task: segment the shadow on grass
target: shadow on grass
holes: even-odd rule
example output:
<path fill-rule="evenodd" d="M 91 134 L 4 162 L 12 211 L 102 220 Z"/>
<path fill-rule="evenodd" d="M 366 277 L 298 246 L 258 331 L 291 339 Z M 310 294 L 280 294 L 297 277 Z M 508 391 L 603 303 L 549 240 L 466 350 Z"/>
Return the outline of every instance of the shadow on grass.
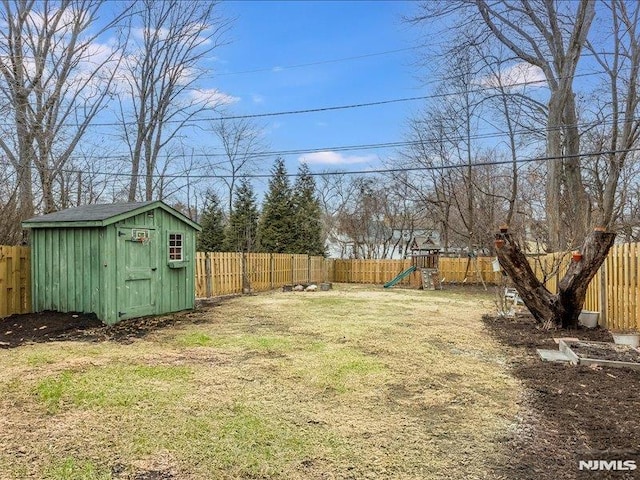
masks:
<path fill-rule="evenodd" d="M 151 316 L 124 320 L 112 326 L 105 325 L 93 314 L 65 313 L 49 311 L 16 315 L 0 319 L 0 349 L 14 348 L 31 343 L 44 343 L 52 341 L 77 341 L 96 342 L 113 341 L 124 344 L 132 343 L 136 338 L 142 338 L 151 332 L 178 324 L 193 324 L 204 323 L 208 321 L 202 313 L 222 303 L 228 296 L 202 301 L 196 309 L 159 316 Z"/>

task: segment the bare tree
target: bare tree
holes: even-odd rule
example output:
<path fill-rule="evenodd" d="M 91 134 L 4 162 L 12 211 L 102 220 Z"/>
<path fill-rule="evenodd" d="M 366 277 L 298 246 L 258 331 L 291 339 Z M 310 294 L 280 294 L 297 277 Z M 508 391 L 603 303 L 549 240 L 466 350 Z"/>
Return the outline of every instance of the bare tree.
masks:
<path fill-rule="evenodd" d="M 537 133 L 544 124 L 539 120 L 546 117 L 547 109 L 545 104 L 527 94 L 527 85 L 518 85 L 523 73 L 521 68 L 510 68 L 510 62 L 504 62 L 504 46 L 498 44 L 495 48 L 499 50 L 496 56 L 491 51 L 492 46 L 471 44 L 482 64 L 482 69 L 485 73 L 485 85 L 491 88 L 484 94 L 484 100 L 488 106 L 489 112 L 495 112 L 491 124 L 495 127 L 501 126 L 505 131 L 505 140 L 497 144 L 506 148 L 495 148 L 496 152 L 504 150 L 511 161 L 510 180 L 502 191 L 507 193 L 498 193 L 499 197 L 507 203 L 507 209 L 502 222 L 513 228 L 517 224 L 516 219 L 517 209 L 522 203 L 519 197 L 519 152 L 523 150 L 529 137 L 528 132 L 532 130 Z M 530 125 L 531 121 L 535 122 L 535 129 Z M 523 228 L 527 222 L 522 220 Z M 482 188 L 479 184 L 475 184 L 478 188 Z"/>
<path fill-rule="evenodd" d="M 330 175 L 326 174 L 319 177 L 319 181 L 317 185 L 318 196 L 322 210 L 323 235 L 324 243 L 338 246 L 339 251 L 329 252 L 342 258 L 348 257 L 348 251 L 350 247 L 350 240 L 339 233 L 339 220 L 341 216 L 346 210 L 356 192 L 354 185 L 345 174 L 334 174 Z"/>
<path fill-rule="evenodd" d="M 404 177 L 407 187 L 412 189 L 414 197 L 436 224 L 440 234 L 440 239 L 444 252 L 448 252 L 451 245 L 452 214 L 454 203 L 455 170 L 448 168 L 451 164 L 443 130 L 444 126 L 437 121 L 439 117 L 436 111 L 430 111 L 423 117 L 410 120 L 408 137 L 410 141 L 409 147 L 401 153 L 403 159 L 408 165 L 425 169 L 423 171 L 413 172 Z M 429 128 L 424 127 L 428 124 Z"/>
<path fill-rule="evenodd" d="M 619 0 L 604 1 L 598 13 L 609 30 L 607 35 L 600 34 L 587 41 L 596 12 L 594 0 L 582 0 L 578 2 L 532 1 L 528 0 L 487 2 L 483 0 L 456 3 L 455 9 L 463 8 L 467 19 L 481 20 L 478 39 L 489 36 L 503 44 L 513 55 L 543 72 L 548 87 L 546 152 L 549 157 L 546 187 L 546 212 L 550 245 L 556 250 L 579 246 L 583 260 L 571 263 L 566 274 L 559 283 L 558 294 L 553 294 L 535 277 L 519 244 L 511 234 L 501 235 L 507 244 L 497 251 L 500 263 L 513 280 L 527 306 L 539 321 L 564 326 L 575 326 L 589 283 L 604 260 L 616 235 L 603 230 L 612 228 L 618 211 L 620 177 L 625 162 L 638 138 L 638 99 L 637 90 L 640 55 L 638 36 L 638 3 Z M 605 72 L 601 82 L 604 101 L 599 105 L 611 127 L 595 154 L 603 167 L 592 179 L 603 187 L 592 190 L 598 194 L 590 199 L 582 171 L 580 134 L 577 104 L 574 91 L 574 78 L 585 44 Z M 589 234 L 589 226 L 594 224 L 600 227 Z"/>
<path fill-rule="evenodd" d="M 0 245 L 11 245 L 18 244 L 21 239 L 20 214 L 18 196 L 19 191 L 15 177 L 4 168 L 0 170 Z"/>
<path fill-rule="evenodd" d="M 241 175 L 249 170 L 254 164 L 255 154 L 266 148 L 260 129 L 255 123 L 247 119 L 230 120 L 222 119 L 212 126 L 213 131 L 222 145 L 224 161 L 214 163 L 218 168 L 226 173 L 223 179 L 228 191 L 227 205 L 228 209 L 227 213 L 231 214 L 233 207 L 233 197 L 238 179 Z"/>
<path fill-rule="evenodd" d="M 124 64 L 123 92 L 119 99 L 121 121 L 123 125 L 123 134 L 131 156 L 131 177 L 128 189 L 128 199 L 133 202 L 138 196 L 140 175 L 144 180 L 144 199 L 149 200 L 154 198 L 154 176 L 165 167 L 157 165 L 162 153 L 180 134 L 188 126 L 193 118 L 204 111 L 214 109 L 228 100 L 216 90 L 199 90 L 194 88 L 205 72 L 202 66 L 202 60 L 218 47 L 229 23 L 217 15 L 218 7 L 217 2 L 192 0 L 145 0 L 133 3 L 133 8 L 139 8 L 130 24 L 131 38 Z"/>
<path fill-rule="evenodd" d="M 456 12 L 465 14 L 464 30 L 467 34 L 471 25 L 476 25 L 475 40 L 480 42 L 491 36 L 505 46 L 511 54 L 530 65 L 537 67 L 544 73 L 550 93 L 547 115 L 547 155 L 551 157 L 547 179 L 547 215 L 551 246 L 555 251 L 576 245 L 587 234 L 590 219 L 588 198 L 582 181 L 579 156 L 580 145 L 573 80 L 595 13 L 595 0 L 582 0 L 578 2 L 533 1 L 527 0 L 490 2 L 483 0 L 463 1 L 453 3 L 447 1 L 445 9 L 435 12 L 433 3 L 424 3 L 425 14 L 417 17 L 415 21 L 425 21 L 426 15 Z"/>
<path fill-rule="evenodd" d="M 19 198 L 20 218 L 32 216 L 36 206 L 33 188 L 33 174 L 36 173 L 46 213 L 57 209 L 54 185 L 61 175 L 70 157 L 85 134 L 92 121 L 105 105 L 121 57 L 119 46 L 100 43 L 103 36 L 117 25 L 128 14 L 126 10 L 107 23 L 98 24 L 98 11 L 102 2 L 94 0 L 65 0 L 57 2 L 37 2 L 33 0 L 3 0 L 0 9 L 0 19 L 4 26 L 0 31 L 0 101 L 7 113 L 4 117 L 10 125 L 0 137 L 0 148 L 17 173 Z"/>

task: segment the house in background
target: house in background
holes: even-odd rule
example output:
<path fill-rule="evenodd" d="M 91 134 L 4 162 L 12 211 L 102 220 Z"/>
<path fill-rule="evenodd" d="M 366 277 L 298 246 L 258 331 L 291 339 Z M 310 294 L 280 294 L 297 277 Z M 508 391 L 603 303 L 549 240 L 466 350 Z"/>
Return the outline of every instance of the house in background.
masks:
<path fill-rule="evenodd" d="M 370 229 L 367 235 L 363 235 L 353 238 L 345 233 L 338 232 L 335 228 L 329 233 L 326 243 L 326 249 L 329 258 L 338 258 L 347 259 L 351 258 L 370 259 L 402 259 L 410 257 L 414 252 L 418 254 L 421 250 L 440 250 L 439 242 L 440 236 L 438 232 L 430 229 L 416 229 L 412 231 L 399 229 L 392 229 L 384 225 L 380 225 L 376 228 Z"/>
<path fill-rule="evenodd" d="M 160 314 L 193 308 L 195 301 L 195 236 L 201 227 L 181 213 L 160 201 L 82 206 L 32 218 L 23 222 L 23 228 L 31 229 L 32 256 L 31 261 L 32 307 L 34 312 L 48 311 L 93 313 L 106 324 L 113 324 L 124 319 Z"/>

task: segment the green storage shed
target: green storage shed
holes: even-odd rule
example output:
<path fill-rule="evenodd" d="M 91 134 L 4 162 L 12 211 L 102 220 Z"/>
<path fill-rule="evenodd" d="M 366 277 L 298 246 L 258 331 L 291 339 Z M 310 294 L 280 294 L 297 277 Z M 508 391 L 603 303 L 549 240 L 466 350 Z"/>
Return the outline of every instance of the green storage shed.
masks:
<path fill-rule="evenodd" d="M 95 313 L 104 323 L 114 324 L 121 320 L 149 315 L 161 314 L 193 308 L 195 301 L 195 253 L 196 233 L 201 227 L 179 212 L 160 201 L 82 206 L 32 218 L 23 222 L 23 228 L 31 229 L 32 256 L 31 260 L 32 306 L 35 312 L 46 311 Z"/>

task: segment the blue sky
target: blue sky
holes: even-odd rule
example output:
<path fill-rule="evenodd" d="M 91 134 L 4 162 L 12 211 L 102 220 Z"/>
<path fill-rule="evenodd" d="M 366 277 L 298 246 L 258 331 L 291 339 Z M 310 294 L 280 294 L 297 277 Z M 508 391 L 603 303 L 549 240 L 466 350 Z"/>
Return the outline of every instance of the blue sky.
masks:
<path fill-rule="evenodd" d="M 351 104 L 422 95 L 413 65 L 417 52 L 413 50 L 296 68 L 285 68 L 289 66 L 412 48 L 417 45 L 417 32 L 402 21 L 402 16 L 412 14 L 417 3 L 396 1 L 358 2 L 303 1 L 269 2 L 234 1 L 221 4 L 223 15 L 236 18 L 227 36 L 230 43 L 217 49 L 212 64 L 214 74 L 204 88 L 216 88 L 240 100 L 230 107 L 229 113 L 243 115 Z M 405 121 L 421 102 L 395 104 L 336 111 L 263 118 L 259 120 L 264 128 L 269 149 L 273 151 L 402 141 Z M 379 157 L 393 152 L 382 150 L 364 150 L 308 157 L 313 170 L 364 169 L 376 164 Z M 294 173 L 300 159 L 299 154 L 285 157 L 289 171 Z M 268 172 L 275 158 L 261 159 L 259 173 Z M 236 73 L 259 69 L 264 71 L 252 73 Z M 317 163 L 324 159 L 333 163 Z"/>

